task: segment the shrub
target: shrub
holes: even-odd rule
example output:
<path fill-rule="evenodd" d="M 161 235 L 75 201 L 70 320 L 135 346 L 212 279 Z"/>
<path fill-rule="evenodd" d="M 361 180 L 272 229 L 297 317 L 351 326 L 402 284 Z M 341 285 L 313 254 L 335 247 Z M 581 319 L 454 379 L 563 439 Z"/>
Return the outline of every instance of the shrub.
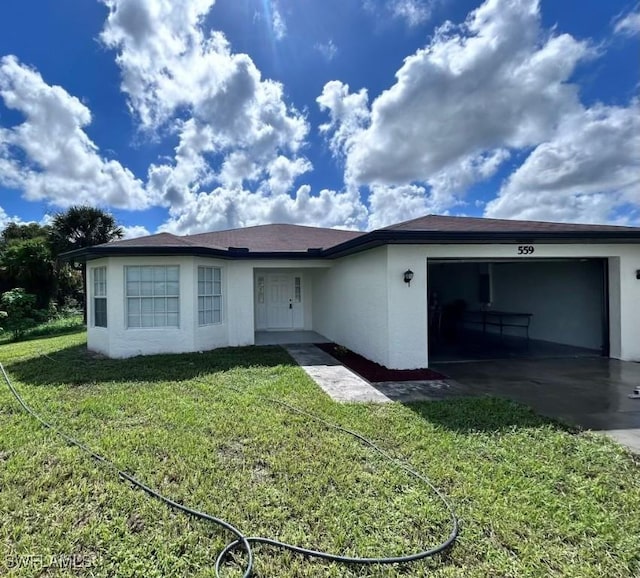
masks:
<path fill-rule="evenodd" d="M 36 325 L 39 313 L 35 308 L 36 300 L 36 296 L 25 292 L 23 288 L 16 288 L 2 294 L 0 298 L 0 307 L 2 307 L 4 315 L 0 316 L 0 323 L 4 330 L 12 332 L 13 339 L 16 340 L 23 336 L 26 331 Z"/>

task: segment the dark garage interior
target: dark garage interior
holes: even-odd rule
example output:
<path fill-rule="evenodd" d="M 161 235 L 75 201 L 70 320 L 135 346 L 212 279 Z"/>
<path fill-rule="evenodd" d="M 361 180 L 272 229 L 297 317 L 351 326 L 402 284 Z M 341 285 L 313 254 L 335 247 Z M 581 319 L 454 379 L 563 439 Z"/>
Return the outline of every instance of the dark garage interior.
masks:
<path fill-rule="evenodd" d="M 430 260 L 428 265 L 429 345 L 429 363 L 490 359 L 598 356 L 608 355 L 607 259 L 452 260 Z"/>

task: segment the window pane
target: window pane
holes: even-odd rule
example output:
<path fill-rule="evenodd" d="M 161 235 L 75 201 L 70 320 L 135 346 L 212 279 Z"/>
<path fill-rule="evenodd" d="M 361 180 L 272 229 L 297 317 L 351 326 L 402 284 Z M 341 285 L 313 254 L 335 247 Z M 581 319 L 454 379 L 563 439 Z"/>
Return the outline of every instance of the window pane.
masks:
<path fill-rule="evenodd" d="M 128 327 L 133 328 L 141 327 L 140 326 L 140 317 L 136 315 L 129 315 L 128 318 Z"/>
<path fill-rule="evenodd" d="M 141 301 L 141 310 L 143 314 L 146 314 L 153 313 L 153 299 L 147 298 L 143 298 L 139 301 Z"/>
<path fill-rule="evenodd" d="M 166 311 L 166 299 L 162 297 L 158 298 L 154 298 L 154 312 L 157 313 L 163 313 L 163 315 Z"/>
<path fill-rule="evenodd" d="M 166 279 L 166 268 L 164 267 L 154 267 L 153 270 L 153 277 L 154 281 L 159 282 L 159 281 L 164 282 Z"/>
<path fill-rule="evenodd" d="M 136 296 L 140 295 L 140 283 L 136 281 L 130 282 L 132 281 L 126 283 L 126 290 L 127 296 Z"/>
<path fill-rule="evenodd" d="M 98 327 L 107 327 L 107 300 L 104 298 L 95 298 L 94 301 L 94 325 Z"/>
<path fill-rule="evenodd" d="M 139 281 L 140 279 L 140 268 L 138 267 L 133 266 L 129 266 L 127 267 L 126 268 L 126 280 L 129 281 Z"/>
<path fill-rule="evenodd" d="M 198 295 L 204 295 L 205 291 L 205 285 L 204 281 L 199 281 L 198 284 Z"/>
<path fill-rule="evenodd" d="M 167 282 L 166 293 L 168 295 L 174 296 L 178 296 L 179 294 L 179 283 L 177 282 Z"/>
<path fill-rule="evenodd" d="M 214 271 L 214 281 L 219 282 L 221 281 L 221 270 L 218 268 L 216 268 L 212 271 Z"/>
<path fill-rule="evenodd" d="M 168 313 L 167 316 L 167 326 L 173 326 L 177 327 L 179 326 L 178 319 L 178 313 Z"/>
<path fill-rule="evenodd" d="M 129 315 L 133 314 L 138 315 L 140 312 L 140 300 L 136 298 L 129 298 L 128 301 L 128 311 Z"/>
<path fill-rule="evenodd" d="M 205 315 L 203 311 L 199 311 L 198 316 L 198 321 L 199 325 L 204 325 L 205 323 Z"/>
<path fill-rule="evenodd" d="M 152 296 L 153 294 L 153 282 L 149 281 L 144 281 L 139 285 L 141 285 L 140 290 L 140 294 L 144 296 Z"/>
<path fill-rule="evenodd" d="M 155 322 L 155 326 L 158 327 L 162 327 L 166 326 L 166 314 L 164 313 L 158 313 L 156 312 L 154 316 Z"/>
<path fill-rule="evenodd" d="M 176 313 L 177 315 L 178 309 L 178 298 L 168 298 L 166 299 L 167 305 L 167 311 L 172 313 Z"/>
<path fill-rule="evenodd" d="M 216 323 L 221 323 L 221 311 L 219 310 L 214 310 L 213 313 L 213 322 Z"/>
<path fill-rule="evenodd" d="M 153 314 L 143 314 L 141 317 L 141 326 L 144 327 L 154 327 L 154 318 Z"/>
<path fill-rule="evenodd" d="M 206 311 L 205 312 L 205 320 L 207 324 L 209 324 L 213 323 L 213 318 L 212 311 L 208 310 Z"/>
<path fill-rule="evenodd" d="M 166 283 L 163 281 L 160 282 L 156 281 L 154 283 L 154 287 L 153 291 L 155 296 L 164 296 L 166 293 Z"/>
<path fill-rule="evenodd" d="M 221 295 L 222 291 L 221 290 L 221 283 L 218 281 L 214 283 L 214 287 L 213 294 L 216 295 Z"/>
<path fill-rule="evenodd" d="M 178 282 L 179 280 L 179 267 L 177 266 L 171 266 L 166 268 L 167 278 L 168 281 Z"/>
<path fill-rule="evenodd" d="M 144 266 L 146 267 L 141 267 L 141 280 L 149 282 L 153 281 L 153 268 L 148 266 Z"/>

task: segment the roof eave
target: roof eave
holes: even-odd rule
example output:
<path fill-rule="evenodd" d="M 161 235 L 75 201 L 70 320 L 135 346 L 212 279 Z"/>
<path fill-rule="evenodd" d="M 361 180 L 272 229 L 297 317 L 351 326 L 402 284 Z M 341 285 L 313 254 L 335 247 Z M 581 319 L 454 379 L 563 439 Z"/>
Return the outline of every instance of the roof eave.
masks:
<path fill-rule="evenodd" d="M 516 243 L 523 244 L 546 243 L 640 243 L 640 231 L 549 231 L 539 232 L 523 231 L 517 232 L 418 231 L 377 230 L 322 250 L 306 251 L 262 251 L 258 252 L 191 246 L 158 247 L 101 245 L 74 250 L 59 255 L 61 260 L 82 262 L 109 256 L 173 256 L 177 255 L 211 257 L 236 260 L 249 259 L 291 259 L 302 260 L 328 258 L 334 259 L 388 244 L 438 244 L 445 243 L 466 244 Z"/>
<path fill-rule="evenodd" d="M 388 244 L 436 244 L 445 243 L 466 244 L 517 243 L 522 244 L 547 243 L 630 243 L 640 243 L 640 231 L 551 231 L 539 232 L 523 231 L 507 232 L 415 231 L 378 230 L 329 248 L 323 252 L 323 257 L 336 258 Z"/>
<path fill-rule="evenodd" d="M 237 250 L 228 250 L 204 247 L 147 247 L 137 246 L 111 247 L 106 245 L 83 248 L 67 252 L 60 255 L 61 260 L 68 261 L 84 262 L 106 257 L 141 256 L 188 256 L 213 257 L 231 260 L 264 259 L 286 259 L 305 260 L 322 258 L 322 251 L 263 251 L 257 252 Z"/>

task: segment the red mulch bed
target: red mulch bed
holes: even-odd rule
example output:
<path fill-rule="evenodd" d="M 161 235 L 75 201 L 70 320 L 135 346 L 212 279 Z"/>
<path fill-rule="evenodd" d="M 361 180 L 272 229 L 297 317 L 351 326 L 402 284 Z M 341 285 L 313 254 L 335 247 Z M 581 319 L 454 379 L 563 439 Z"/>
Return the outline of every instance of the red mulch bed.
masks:
<path fill-rule="evenodd" d="M 401 381 L 428 380 L 436 380 L 447 379 L 446 376 L 430 369 L 426 368 L 407 370 L 389 369 L 343 347 L 332 343 L 316 343 L 315 345 L 322 350 L 330 354 L 344 365 L 370 382 Z"/>

